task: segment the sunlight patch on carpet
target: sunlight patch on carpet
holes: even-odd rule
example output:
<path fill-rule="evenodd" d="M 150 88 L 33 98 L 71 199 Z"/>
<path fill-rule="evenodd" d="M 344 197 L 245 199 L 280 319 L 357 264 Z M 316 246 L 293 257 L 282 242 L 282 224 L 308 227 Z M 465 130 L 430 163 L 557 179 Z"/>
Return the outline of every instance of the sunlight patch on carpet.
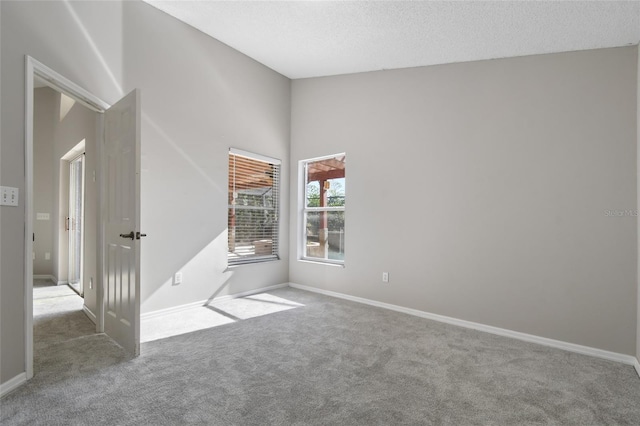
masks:
<path fill-rule="evenodd" d="M 264 293 L 245 297 L 214 301 L 208 305 L 156 317 L 141 319 L 141 343 L 148 342 L 232 323 L 238 321 L 288 310 L 303 306 L 302 304 L 269 294 Z"/>
<path fill-rule="evenodd" d="M 231 317 L 241 320 L 252 318 L 296 308 L 305 305 L 266 293 L 263 293 L 245 297 L 211 302 L 209 306 L 222 313 L 226 314 Z"/>

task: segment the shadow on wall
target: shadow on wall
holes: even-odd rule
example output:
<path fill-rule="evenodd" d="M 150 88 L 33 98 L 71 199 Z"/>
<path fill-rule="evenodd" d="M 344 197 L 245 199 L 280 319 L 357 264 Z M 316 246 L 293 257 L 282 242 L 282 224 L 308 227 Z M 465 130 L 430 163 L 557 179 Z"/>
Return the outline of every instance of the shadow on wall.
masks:
<path fill-rule="evenodd" d="M 224 181 L 227 172 L 224 166 L 221 174 L 211 165 L 208 170 L 199 165 L 197 159 L 190 156 L 155 123 L 147 114 L 143 113 L 143 126 L 146 144 L 153 144 L 153 149 L 143 149 L 141 184 L 142 224 L 148 236 L 141 247 L 142 265 L 141 305 L 143 313 L 167 307 L 209 298 L 212 293 L 217 294 L 232 275 L 227 270 L 226 254 L 227 250 L 226 210 L 219 211 L 226 201 L 226 188 L 221 188 L 216 182 Z M 183 276 L 182 283 L 176 283 L 174 275 L 180 271 Z"/>
<path fill-rule="evenodd" d="M 204 300 L 220 295 L 236 293 L 285 282 L 288 276 L 287 245 L 283 247 L 282 260 L 258 266 L 243 266 L 232 273 L 227 270 L 228 149 L 233 146 L 262 153 L 288 161 L 289 121 L 289 80 L 255 61 L 142 2 L 126 2 L 123 7 L 123 45 L 124 89 L 137 87 L 141 90 L 143 115 L 142 122 L 141 221 L 144 232 L 148 234 L 141 247 L 141 313 L 145 313 Z M 182 271 L 182 283 L 176 285 L 174 275 Z M 282 187 L 283 202 L 287 202 L 288 188 Z"/>
<path fill-rule="evenodd" d="M 114 41 L 121 40 L 122 32 L 123 6 L 120 2 L 74 2 L 66 1 L 34 3 L 32 7 L 38 9 L 42 16 L 47 16 L 51 22 L 55 22 L 58 28 L 65 29 L 53 37 L 49 33 L 50 27 L 39 25 L 37 19 L 31 19 L 30 8 L 16 14 L 19 19 L 24 12 L 24 15 L 19 24 L 28 30 L 38 42 L 37 48 L 27 53 L 48 65 L 82 87 L 89 89 L 95 95 L 107 102 L 114 102 L 123 96 L 124 92 L 119 80 L 122 72 L 122 59 L 118 49 L 113 49 Z M 59 67 L 60 64 L 67 65 L 72 64 L 72 68 Z M 108 32 L 109 37 L 100 36 Z M 108 24 L 108 30 L 104 29 Z"/>
<path fill-rule="evenodd" d="M 76 12 L 73 5 L 67 0 L 64 0 L 64 4 L 77 27 L 84 37 L 93 53 L 105 71 L 108 80 L 111 84 L 112 87 L 116 89 L 116 92 L 119 98 L 125 95 L 123 88 L 119 83 L 115 73 L 109 66 L 104 54 L 102 53 L 93 37 Z"/>
<path fill-rule="evenodd" d="M 230 281 L 234 274 L 233 270 L 227 270 L 226 263 L 227 231 L 226 230 L 199 251 L 180 263 L 171 262 L 152 269 L 142 270 L 150 276 L 143 276 L 141 289 L 142 295 L 141 303 L 143 307 L 142 312 L 146 313 L 157 310 L 159 306 L 166 307 L 164 301 L 169 300 L 177 301 L 173 306 L 196 301 L 212 300 L 230 285 Z M 142 255 L 145 259 L 145 246 L 154 242 L 151 235 L 142 243 Z M 224 251 L 224 262 L 216 262 L 212 259 L 220 259 L 220 251 Z M 176 272 L 180 272 L 181 280 L 176 279 Z M 187 300 L 181 303 L 180 300 Z M 216 263 L 220 264 L 217 268 Z"/>
<path fill-rule="evenodd" d="M 289 88 L 289 80 L 243 54 L 187 25 L 144 2 L 124 2 L 123 25 L 124 53 L 123 64 L 126 71 L 123 75 L 125 88 L 140 87 L 143 92 L 143 105 L 157 123 L 161 124 L 165 132 L 173 136 L 180 136 L 179 144 L 194 147 L 194 142 L 205 141 L 212 145 L 237 141 L 244 143 L 258 135 L 262 141 L 288 140 L 290 113 L 284 114 L 274 100 L 279 102 L 281 98 L 289 102 L 289 91 L 283 92 L 283 88 Z"/>

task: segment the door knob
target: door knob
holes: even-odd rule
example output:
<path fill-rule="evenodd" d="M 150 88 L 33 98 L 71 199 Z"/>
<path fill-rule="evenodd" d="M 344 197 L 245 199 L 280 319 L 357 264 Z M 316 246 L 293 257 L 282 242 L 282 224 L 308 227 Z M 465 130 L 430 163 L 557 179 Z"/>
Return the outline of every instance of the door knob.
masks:
<path fill-rule="evenodd" d="M 126 234 L 120 234 L 120 237 L 125 238 L 129 238 L 133 240 L 135 237 L 134 233 L 132 230 L 130 233 Z"/>

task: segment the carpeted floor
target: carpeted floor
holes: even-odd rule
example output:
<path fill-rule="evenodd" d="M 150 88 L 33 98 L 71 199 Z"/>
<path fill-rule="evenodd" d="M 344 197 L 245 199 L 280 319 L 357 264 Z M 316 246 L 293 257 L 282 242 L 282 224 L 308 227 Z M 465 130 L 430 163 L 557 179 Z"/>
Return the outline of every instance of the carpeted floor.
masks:
<path fill-rule="evenodd" d="M 89 334 L 55 343 L 47 348 L 46 362 L 38 362 L 34 379 L 0 401 L 2 425 L 172 425 L 195 424 L 222 425 L 532 425 L 640 425 L 640 379 L 630 366 L 439 323 L 391 311 L 287 288 L 269 292 L 271 296 L 283 299 L 296 308 L 245 319 L 237 317 L 232 323 L 143 344 L 141 357 L 130 360 L 104 335 Z"/>

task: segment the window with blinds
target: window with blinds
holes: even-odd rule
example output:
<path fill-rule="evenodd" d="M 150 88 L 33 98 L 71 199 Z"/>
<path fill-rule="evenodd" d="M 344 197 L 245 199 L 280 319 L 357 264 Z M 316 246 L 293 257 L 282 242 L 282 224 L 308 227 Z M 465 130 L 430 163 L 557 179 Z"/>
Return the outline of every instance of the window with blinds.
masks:
<path fill-rule="evenodd" d="M 230 148 L 229 155 L 228 227 L 228 265 L 233 265 L 273 260 L 278 259 L 279 201 L 280 160 L 275 159 Z"/>

